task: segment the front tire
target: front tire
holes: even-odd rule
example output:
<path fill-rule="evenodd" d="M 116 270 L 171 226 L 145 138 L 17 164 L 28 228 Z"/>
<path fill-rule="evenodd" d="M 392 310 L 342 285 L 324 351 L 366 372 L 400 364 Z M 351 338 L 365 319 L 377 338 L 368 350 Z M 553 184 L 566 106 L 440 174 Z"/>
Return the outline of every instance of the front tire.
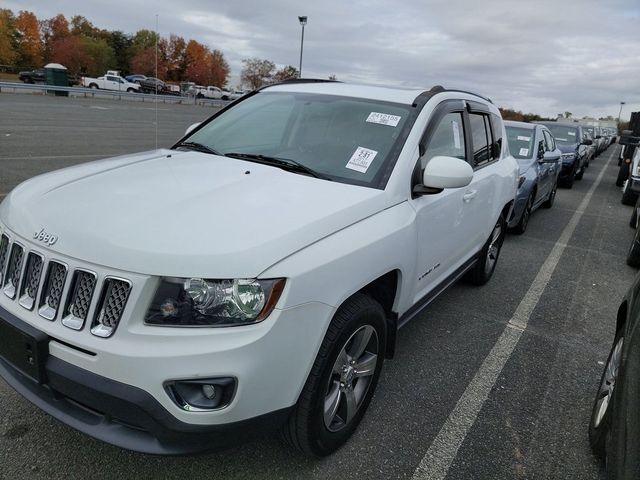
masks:
<path fill-rule="evenodd" d="M 552 208 L 555 198 L 557 191 L 558 181 L 557 183 L 557 179 L 554 183 L 553 187 L 547 199 L 542 205 L 543 208 L 548 209 Z"/>
<path fill-rule="evenodd" d="M 465 276 L 466 280 L 473 284 L 478 286 L 486 284 L 492 276 L 496 266 L 503 242 L 505 237 L 507 224 L 503 213 L 501 214 L 496 223 L 492 232 L 481 251 L 478 259 L 476 263 L 469 272 Z"/>
<path fill-rule="evenodd" d="M 332 320 L 296 406 L 282 432 L 285 440 L 305 454 L 321 457 L 331 454 L 346 442 L 358 426 L 372 398 L 383 363 L 386 343 L 386 327 L 385 312 L 379 303 L 367 295 L 358 292 L 340 307 Z"/>
<path fill-rule="evenodd" d="M 593 405 L 591 418 L 589 426 L 589 440 L 592 451 L 599 457 L 604 458 L 606 451 L 606 438 L 611 426 L 611 412 L 613 408 L 613 397 L 622 359 L 622 348 L 624 343 L 623 330 L 621 328 L 616 334 L 604 371 L 602 375 L 600 385 Z"/>
<path fill-rule="evenodd" d="M 531 192 L 527 200 L 527 203 L 519 221 L 517 225 L 514 227 L 512 231 L 517 234 L 523 234 L 526 230 L 533 210 L 534 196 L 534 192 Z"/>
<path fill-rule="evenodd" d="M 631 191 L 630 185 L 631 179 L 628 179 L 626 183 L 622 194 L 621 201 L 622 205 L 634 205 L 638 199 L 638 195 Z"/>
<path fill-rule="evenodd" d="M 629 266 L 636 268 L 640 268 L 640 228 L 635 233 L 634 237 L 628 251 L 626 262 Z"/>

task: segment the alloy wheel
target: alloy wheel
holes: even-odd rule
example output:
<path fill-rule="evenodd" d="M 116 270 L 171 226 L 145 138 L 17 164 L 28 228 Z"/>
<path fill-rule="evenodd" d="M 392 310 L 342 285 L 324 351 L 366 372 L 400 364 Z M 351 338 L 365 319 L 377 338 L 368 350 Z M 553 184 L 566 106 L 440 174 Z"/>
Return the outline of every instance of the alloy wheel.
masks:
<path fill-rule="evenodd" d="M 354 332 L 343 346 L 335 362 L 330 376 L 324 401 L 324 424 L 329 431 L 336 432 L 346 427 L 352 420 L 362 404 L 365 398 L 378 363 L 379 347 L 378 335 L 372 325 L 364 325 Z"/>
<path fill-rule="evenodd" d="M 624 338 L 622 336 L 616 344 L 611 354 L 605 370 L 598 394 L 598 396 L 595 411 L 594 426 L 597 428 L 602 421 L 607 411 L 614 391 L 615 385 L 618 375 L 620 364 Z"/>

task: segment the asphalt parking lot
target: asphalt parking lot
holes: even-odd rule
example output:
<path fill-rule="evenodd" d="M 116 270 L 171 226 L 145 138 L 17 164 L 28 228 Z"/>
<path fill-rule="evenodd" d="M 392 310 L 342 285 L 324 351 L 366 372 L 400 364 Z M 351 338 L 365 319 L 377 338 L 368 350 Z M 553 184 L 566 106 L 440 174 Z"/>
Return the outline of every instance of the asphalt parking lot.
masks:
<path fill-rule="evenodd" d="M 373 401 L 355 436 L 333 456 L 320 460 L 306 458 L 289 449 L 274 435 L 226 451 L 191 457 L 157 457 L 128 452 L 92 439 L 61 424 L 34 407 L 0 380 L 0 478 L 267 478 L 354 478 L 543 479 L 599 479 L 603 473 L 588 448 L 587 429 L 593 396 L 613 337 L 618 304 L 637 272 L 625 264 L 626 250 L 634 234 L 628 225 L 631 208 L 620 205 L 620 191 L 616 186 L 615 144 L 594 161 L 573 190 L 559 189 L 554 208 L 535 212 L 524 236 L 508 235 L 494 277 L 488 285 L 478 288 L 460 282 L 443 294 L 427 311 L 400 331 L 396 358 L 386 363 Z M 155 110 L 152 105 L 92 99 L 0 94 L 0 199 L 18 183 L 39 173 L 99 158 L 155 148 Z M 162 105 L 158 107 L 158 146 L 167 146 L 180 137 L 188 125 L 204 119 L 214 111 L 206 106 Z M 502 334 L 521 324 L 513 350 L 500 357 L 505 366 L 495 371 L 495 383 L 483 374 Z M 528 322 L 514 322 L 525 309 Z M 475 401 L 477 412 L 467 406 Z M 429 470 L 430 463 L 442 469 Z"/>

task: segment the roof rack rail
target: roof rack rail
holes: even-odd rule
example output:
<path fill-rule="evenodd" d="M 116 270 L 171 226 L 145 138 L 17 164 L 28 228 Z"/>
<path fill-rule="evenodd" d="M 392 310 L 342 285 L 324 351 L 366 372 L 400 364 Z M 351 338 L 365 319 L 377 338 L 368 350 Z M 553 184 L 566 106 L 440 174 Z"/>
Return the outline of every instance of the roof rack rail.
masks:
<path fill-rule="evenodd" d="M 452 92 L 463 93 L 475 96 L 483 99 L 488 102 L 493 104 L 491 99 L 473 92 L 463 90 L 455 89 L 447 89 L 440 85 L 435 85 L 429 90 L 421 93 L 414 101 L 414 106 L 417 106 L 419 104 L 423 104 L 436 94 L 446 92 Z"/>
<path fill-rule="evenodd" d="M 326 79 L 308 78 L 296 78 L 294 79 L 290 79 L 279 82 L 271 85 L 285 84 L 308 83 L 342 83 L 341 81 L 337 80 Z"/>

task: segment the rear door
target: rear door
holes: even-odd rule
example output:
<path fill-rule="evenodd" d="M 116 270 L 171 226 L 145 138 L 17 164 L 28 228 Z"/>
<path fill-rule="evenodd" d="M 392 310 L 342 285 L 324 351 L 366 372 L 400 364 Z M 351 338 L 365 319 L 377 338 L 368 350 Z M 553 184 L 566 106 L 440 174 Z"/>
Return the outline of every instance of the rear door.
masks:
<path fill-rule="evenodd" d="M 472 154 L 470 162 L 474 170 L 474 176 L 470 185 L 464 189 L 463 198 L 464 207 L 463 220 L 469 233 L 466 245 L 468 251 L 477 252 L 483 246 L 490 234 L 498 217 L 493 218 L 500 209 L 497 205 L 499 199 L 493 186 L 499 183 L 496 163 L 500 158 L 502 138 L 501 120 L 497 119 L 492 120 L 492 115 L 486 105 L 476 102 L 467 102 L 468 106 L 465 114 L 467 127 L 466 132 L 468 141 L 472 147 Z"/>

